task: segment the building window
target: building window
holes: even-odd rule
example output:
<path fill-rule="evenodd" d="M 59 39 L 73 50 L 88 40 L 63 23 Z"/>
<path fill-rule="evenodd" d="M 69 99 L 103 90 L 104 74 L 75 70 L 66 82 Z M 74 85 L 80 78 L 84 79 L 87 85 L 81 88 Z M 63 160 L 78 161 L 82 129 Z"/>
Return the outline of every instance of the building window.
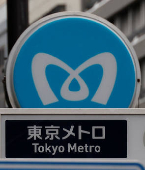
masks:
<path fill-rule="evenodd" d="M 111 18 L 109 18 L 110 23 L 111 22 L 113 21 L 113 24 L 117 26 L 129 39 L 131 42 L 135 36 L 140 36 L 144 34 L 145 32 L 145 0 L 139 0 L 137 1 L 126 8 L 123 11 L 119 12 Z"/>

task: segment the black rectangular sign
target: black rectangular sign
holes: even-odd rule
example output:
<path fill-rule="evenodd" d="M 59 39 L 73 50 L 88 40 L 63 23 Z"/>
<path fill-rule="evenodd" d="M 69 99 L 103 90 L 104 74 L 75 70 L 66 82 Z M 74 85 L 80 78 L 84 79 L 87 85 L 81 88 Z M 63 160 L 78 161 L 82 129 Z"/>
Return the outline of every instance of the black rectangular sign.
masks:
<path fill-rule="evenodd" d="M 6 158 L 127 158 L 127 120 L 6 120 L 6 129 L 5 133 L 6 139 Z"/>

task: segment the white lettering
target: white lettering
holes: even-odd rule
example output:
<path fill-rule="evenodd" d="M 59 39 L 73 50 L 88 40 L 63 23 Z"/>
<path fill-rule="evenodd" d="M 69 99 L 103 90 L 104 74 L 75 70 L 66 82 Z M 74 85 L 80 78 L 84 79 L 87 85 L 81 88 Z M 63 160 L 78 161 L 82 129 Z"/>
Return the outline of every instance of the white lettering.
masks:
<path fill-rule="evenodd" d="M 45 152 L 50 152 L 51 154 L 51 149 L 50 151 L 51 146 L 47 146 L 47 143 L 45 143 Z"/>
<path fill-rule="evenodd" d="M 55 155 L 58 148 L 58 146 L 52 146 L 53 153 L 51 154 L 54 155 Z"/>
<path fill-rule="evenodd" d="M 68 152 L 72 152 L 70 151 L 75 152 L 81 152 L 79 153 L 86 152 L 90 152 L 90 153 L 94 152 L 99 153 L 101 151 L 101 147 L 99 146 L 95 146 L 91 145 L 93 146 L 88 146 L 88 144 L 83 145 L 85 146 L 81 145 L 78 145 L 77 147 L 77 143 L 74 143 L 73 145 L 69 143 L 68 144 Z"/>
<path fill-rule="evenodd" d="M 42 153 L 44 152 L 44 146 L 39 146 L 38 149 L 39 152 Z"/>
<path fill-rule="evenodd" d="M 68 152 L 71 152 L 71 150 L 75 152 L 77 151 L 76 148 L 76 142 L 72 147 L 70 143 L 68 143 Z"/>
<path fill-rule="evenodd" d="M 37 153 L 37 145 L 38 147 L 39 143 L 32 143 L 33 146 L 34 144 L 34 152 Z"/>
<path fill-rule="evenodd" d="M 92 129 L 92 139 L 105 139 L 105 126 L 93 126 Z M 97 136 L 96 134 L 96 130 L 101 130 L 102 131 L 102 135 L 101 136 Z"/>
<path fill-rule="evenodd" d="M 78 146 L 78 152 L 84 152 L 84 147 L 82 146 Z"/>
<path fill-rule="evenodd" d="M 95 148 L 95 152 L 99 153 L 101 150 L 100 146 L 96 146 Z"/>
<path fill-rule="evenodd" d="M 90 152 L 92 152 L 92 148 L 94 148 L 94 146 L 90 146 L 89 149 Z"/>
<path fill-rule="evenodd" d="M 59 146 L 58 150 L 59 148 L 59 152 L 64 152 L 65 149 L 64 146 Z"/>

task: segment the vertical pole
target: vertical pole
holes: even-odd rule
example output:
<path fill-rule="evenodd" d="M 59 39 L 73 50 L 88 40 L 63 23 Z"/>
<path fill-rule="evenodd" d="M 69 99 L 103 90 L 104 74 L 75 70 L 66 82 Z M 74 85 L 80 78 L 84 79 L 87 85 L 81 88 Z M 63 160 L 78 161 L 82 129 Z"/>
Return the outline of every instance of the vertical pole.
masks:
<path fill-rule="evenodd" d="M 12 48 L 19 37 L 22 33 L 28 26 L 28 0 L 7 0 L 7 20 L 8 38 L 8 54 L 9 54 Z M 8 107 L 10 108 L 12 107 L 10 102 L 9 99 L 7 92 L 6 85 L 6 76 L 4 76 L 3 81 L 4 89 L 5 93 L 5 97 Z"/>
<path fill-rule="evenodd" d="M 10 52 L 12 48 L 16 41 L 22 33 L 28 26 L 28 0 L 7 0 L 7 18 L 8 34 L 8 53 Z"/>

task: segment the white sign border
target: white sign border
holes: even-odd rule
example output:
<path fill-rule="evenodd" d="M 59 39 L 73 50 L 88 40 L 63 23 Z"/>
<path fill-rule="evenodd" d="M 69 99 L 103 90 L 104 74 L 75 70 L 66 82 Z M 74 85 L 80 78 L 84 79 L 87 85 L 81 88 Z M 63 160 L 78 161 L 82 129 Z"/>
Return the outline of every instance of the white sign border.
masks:
<path fill-rule="evenodd" d="M 141 82 L 141 76 L 139 64 L 136 54 L 133 48 L 130 43 L 122 32 L 116 27 L 115 26 L 104 19 L 92 14 L 80 12 L 62 12 L 60 13 L 54 14 L 43 18 L 38 21 L 30 26 L 31 27 L 27 28 L 17 41 L 12 50 L 9 56 L 6 73 L 6 85 L 9 97 L 10 102 L 14 108 L 20 107 L 19 103 L 16 96 L 13 83 L 13 75 L 14 67 L 17 57 L 18 54 L 22 46 L 29 36 L 35 32 L 38 29 L 45 24 L 62 18 L 73 17 L 78 17 L 87 18 L 93 20 L 94 20 L 103 24 L 113 31 L 125 44 L 131 55 L 134 63 L 136 80 L 135 90 L 134 94 L 130 107 L 135 107 L 138 105 L 138 101 L 140 92 Z"/>

